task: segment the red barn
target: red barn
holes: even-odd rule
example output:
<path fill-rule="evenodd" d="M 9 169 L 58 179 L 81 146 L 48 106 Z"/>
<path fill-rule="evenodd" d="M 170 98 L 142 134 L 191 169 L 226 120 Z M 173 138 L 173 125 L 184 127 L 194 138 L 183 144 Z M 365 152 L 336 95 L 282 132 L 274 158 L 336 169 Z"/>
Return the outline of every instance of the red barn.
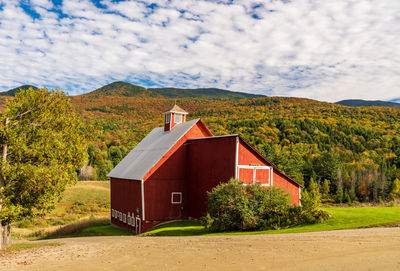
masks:
<path fill-rule="evenodd" d="M 116 226 L 140 233 L 149 229 L 162 222 L 179 219 L 198 218 L 206 213 L 207 192 L 219 184 L 235 178 L 246 184 L 259 184 L 263 186 L 273 185 L 281 188 L 289 194 L 293 205 L 300 205 L 301 185 L 285 174 L 265 158 L 238 135 L 213 136 L 201 119 L 197 119 L 186 122 L 187 112 L 176 105 L 165 113 L 165 126 L 153 129 L 108 175 L 111 180 L 111 223 Z"/>

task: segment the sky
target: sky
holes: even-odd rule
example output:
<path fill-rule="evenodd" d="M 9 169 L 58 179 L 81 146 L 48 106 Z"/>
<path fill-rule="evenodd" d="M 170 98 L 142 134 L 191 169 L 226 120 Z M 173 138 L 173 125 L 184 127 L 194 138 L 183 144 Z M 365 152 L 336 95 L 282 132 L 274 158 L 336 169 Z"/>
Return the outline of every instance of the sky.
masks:
<path fill-rule="evenodd" d="M 212 87 L 273 96 L 286 96 L 303 97 L 331 102 L 352 98 L 400 101 L 400 0 L 337 0 L 333 1 L 295 0 L 246 1 L 224 0 L 217 1 L 187 0 L 122 1 L 100 0 L 26 0 L 22 1 L 0 0 L 0 92 L 25 84 L 30 84 L 40 87 L 59 88 L 73 95 L 86 93 L 114 81 L 123 81 L 147 87 L 180 87 L 185 88 Z"/>

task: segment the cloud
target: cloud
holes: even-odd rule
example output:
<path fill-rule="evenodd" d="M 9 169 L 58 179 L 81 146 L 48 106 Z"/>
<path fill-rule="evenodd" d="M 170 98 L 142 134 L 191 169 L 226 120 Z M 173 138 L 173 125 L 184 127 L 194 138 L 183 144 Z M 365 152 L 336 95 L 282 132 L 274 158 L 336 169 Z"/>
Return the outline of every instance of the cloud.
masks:
<path fill-rule="evenodd" d="M 95 3 L 88 0 L 68 0 L 56 5 L 47 0 L 34 0 L 26 1 L 0 0 L 0 90 L 5 90 L 26 83 L 63 89 L 72 94 L 84 93 L 116 80 L 123 80 L 147 86 L 214 87 L 270 95 L 307 97 L 321 100 L 334 101 L 349 98 L 380 99 L 391 100 L 399 97 L 400 83 L 400 2 L 388 0 L 334 1 L 198 1 L 192 0 L 150 1 L 118 1 L 105 0 Z"/>

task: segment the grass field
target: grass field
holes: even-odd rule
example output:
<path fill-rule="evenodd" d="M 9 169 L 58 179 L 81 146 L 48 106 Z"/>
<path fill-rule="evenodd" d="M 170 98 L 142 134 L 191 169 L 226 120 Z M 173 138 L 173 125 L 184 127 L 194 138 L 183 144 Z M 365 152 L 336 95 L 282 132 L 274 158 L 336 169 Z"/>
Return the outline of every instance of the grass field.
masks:
<path fill-rule="evenodd" d="M 193 221 L 178 221 L 162 225 L 144 234 L 145 235 L 168 236 L 180 236 L 203 235 L 218 235 L 259 234 L 268 234 L 291 233 L 333 230 L 359 228 L 381 226 L 400 225 L 400 207 L 363 207 L 359 208 L 324 208 L 331 214 L 331 218 L 322 223 L 310 225 L 299 226 L 287 229 L 262 231 L 244 232 L 212 233 L 208 233 L 200 223 Z"/>
<path fill-rule="evenodd" d="M 75 185 L 67 188 L 62 199 L 55 210 L 45 217 L 31 220 L 24 220 L 14 223 L 12 230 L 14 237 L 33 239 L 53 238 L 79 236 L 112 236 L 131 235 L 131 233 L 111 226 L 109 221 L 110 195 L 109 182 L 105 181 L 86 181 L 84 182 L 79 182 Z M 367 207 L 349 208 L 330 207 L 324 209 L 331 214 L 331 218 L 324 222 L 319 224 L 300 226 L 286 229 L 248 232 L 208 233 L 200 223 L 195 221 L 182 221 L 174 222 L 162 225 L 142 235 L 176 236 L 239 234 L 266 234 L 289 233 L 346 229 L 400 224 L 400 207 Z"/>
<path fill-rule="evenodd" d="M 81 181 L 76 184 L 68 187 L 64 193 L 62 198 L 55 209 L 45 217 L 32 219 L 26 219 L 13 223 L 13 227 L 12 231 L 14 237 L 24 237 L 38 238 L 43 237 L 49 232 L 59 231 L 59 230 L 67 225 L 76 224 L 80 221 L 92 220 L 92 222 L 98 220 L 104 223 L 104 219 L 109 217 L 110 203 L 110 190 L 108 181 Z"/>

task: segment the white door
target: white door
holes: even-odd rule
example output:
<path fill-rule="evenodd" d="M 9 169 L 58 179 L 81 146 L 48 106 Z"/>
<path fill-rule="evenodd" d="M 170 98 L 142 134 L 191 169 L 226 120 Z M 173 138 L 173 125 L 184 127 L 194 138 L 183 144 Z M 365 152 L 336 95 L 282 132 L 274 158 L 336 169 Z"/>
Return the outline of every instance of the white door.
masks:
<path fill-rule="evenodd" d="M 137 218 L 136 216 L 136 221 L 135 225 L 136 223 L 135 230 L 136 234 L 140 234 L 141 232 L 141 220 L 139 216 Z"/>

